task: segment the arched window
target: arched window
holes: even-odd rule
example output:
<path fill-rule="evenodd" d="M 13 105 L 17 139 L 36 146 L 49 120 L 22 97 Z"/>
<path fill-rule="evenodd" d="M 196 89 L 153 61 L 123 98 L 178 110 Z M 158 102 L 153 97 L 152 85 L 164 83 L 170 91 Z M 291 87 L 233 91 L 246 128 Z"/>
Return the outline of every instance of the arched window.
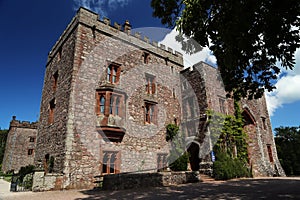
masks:
<path fill-rule="evenodd" d="M 110 82 L 111 72 L 111 67 L 108 67 L 107 70 L 107 81 Z"/>
<path fill-rule="evenodd" d="M 115 67 L 113 68 L 112 79 L 112 83 L 116 83 L 117 77 L 117 68 Z"/>
<path fill-rule="evenodd" d="M 105 110 L 105 97 L 102 95 L 100 98 L 100 113 L 104 114 Z"/>
<path fill-rule="evenodd" d="M 120 103 L 120 97 L 116 97 L 116 101 L 115 110 L 115 115 L 119 115 Z"/>
<path fill-rule="evenodd" d="M 242 114 L 243 116 L 244 122 L 244 126 L 251 125 L 256 125 L 255 120 L 253 116 L 248 109 L 249 108 L 245 108 Z"/>

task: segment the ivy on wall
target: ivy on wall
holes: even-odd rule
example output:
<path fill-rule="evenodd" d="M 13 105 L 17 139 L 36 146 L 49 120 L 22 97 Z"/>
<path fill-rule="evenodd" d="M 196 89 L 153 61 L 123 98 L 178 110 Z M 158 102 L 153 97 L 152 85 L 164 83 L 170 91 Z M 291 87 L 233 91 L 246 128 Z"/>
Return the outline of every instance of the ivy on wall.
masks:
<path fill-rule="evenodd" d="M 211 136 L 212 143 L 215 144 L 213 148 L 216 156 L 216 160 L 214 163 L 214 175 L 216 179 L 227 179 L 239 177 L 246 177 L 250 176 L 250 170 L 248 167 L 247 137 L 247 136 L 243 128 L 243 119 L 241 111 L 238 102 L 235 101 L 234 104 L 235 111 L 234 115 L 226 115 L 209 110 L 207 113 L 209 120 L 209 128 Z"/>

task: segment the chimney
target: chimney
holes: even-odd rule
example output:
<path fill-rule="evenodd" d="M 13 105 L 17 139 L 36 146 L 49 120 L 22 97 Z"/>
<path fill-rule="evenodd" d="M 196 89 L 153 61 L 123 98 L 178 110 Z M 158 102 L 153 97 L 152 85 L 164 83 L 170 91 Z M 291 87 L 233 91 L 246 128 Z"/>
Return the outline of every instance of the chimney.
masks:
<path fill-rule="evenodd" d="M 124 31 L 124 32 L 130 34 L 131 26 L 128 20 L 127 19 L 123 25 Z"/>

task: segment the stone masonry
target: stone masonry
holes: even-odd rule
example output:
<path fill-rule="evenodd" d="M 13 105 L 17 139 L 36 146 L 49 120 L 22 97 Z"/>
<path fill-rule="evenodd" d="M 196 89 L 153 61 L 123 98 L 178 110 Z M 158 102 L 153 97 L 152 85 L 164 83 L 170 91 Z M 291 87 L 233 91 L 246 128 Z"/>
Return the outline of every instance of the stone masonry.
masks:
<path fill-rule="evenodd" d="M 210 153 L 215 142 L 210 136 L 209 127 L 205 114 L 206 110 L 211 110 L 225 114 L 234 114 L 233 99 L 227 98 L 221 78 L 217 69 L 205 63 L 201 62 L 190 68 L 186 69 L 181 72 L 185 78 L 185 82 L 182 82 L 183 93 L 184 99 L 190 99 L 188 103 L 183 103 L 184 110 L 189 110 L 194 107 L 193 112 L 183 114 L 184 121 L 183 119 L 182 127 L 186 135 L 187 144 L 193 144 L 197 147 L 199 152 L 200 170 L 205 170 L 201 167 L 210 166 L 211 160 Z M 254 177 L 267 176 L 285 176 L 284 172 L 279 162 L 277 155 L 275 143 L 269 116 L 267 109 L 265 97 L 255 100 L 241 99 L 240 104 L 245 123 L 244 129 L 248 137 L 248 145 L 249 163 L 252 169 L 252 173 Z M 198 106 L 191 105 L 191 102 L 197 105 Z M 194 110 L 199 107 L 199 111 Z"/>
<path fill-rule="evenodd" d="M 111 24 L 110 20 L 106 18 L 101 22 L 98 15 L 81 7 L 73 19 L 49 53 L 45 74 L 34 163 L 43 167 L 47 176 L 55 173 L 56 178 L 54 188 L 68 189 L 75 188 L 94 188 L 95 176 L 129 172 L 154 172 L 166 168 L 170 144 L 166 142 L 166 125 L 172 123 L 178 124 L 187 137 L 187 150 L 192 153 L 191 166 L 193 170 L 199 170 L 199 162 L 208 162 L 212 143 L 209 138 L 209 132 L 204 132 L 206 124 L 206 110 L 210 109 L 224 113 L 231 113 L 232 111 L 216 69 L 204 63 L 200 63 L 194 66 L 194 70 L 188 69 L 183 70 L 183 59 L 181 54 L 155 42 L 150 42 L 149 38 L 143 37 L 138 33 L 131 33 L 131 24 L 127 21 L 122 25 L 117 23 Z M 254 169 L 255 175 L 273 175 L 275 168 L 279 169 L 279 165 L 266 106 L 264 98 L 256 101 L 241 101 L 242 106 L 247 110 L 246 119 L 253 119 L 253 125 L 245 127 L 255 141 L 249 144 L 249 150 Z M 272 163 L 269 159 L 270 148 L 273 156 Z M 261 132 L 262 120 L 266 124 Z M 259 159 L 263 161 L 261 165 L 255 161 Z M 255 108 L 259 103 L 260 109 Z M 250 112 L 253 116 L 249 118 Z"/>
<path fill-rule="evenodd" d="M 17 121 L 15 116 L 12 120 L 10 123 L 9 131 L 6 143 L 5 153 L 4 155 L 2 167 L 2 171 L 5 173 L 13 171 L 13 172 L 17 173 L 21 167 L 29 165 L 34 165 L 34 161 L 35 147 L 37 131 L 37 122 L 32 123 L 24 121 L 23 122 Z"/>
<path fill-rule="evenodd" d="M 158 158 L 163 167 L 166 163 L 166 156 L 169 151 L 169 145 L 165 139 L 165 126 L 170 123 L 180 123 L 181 115 L 181 95 L 179 73 L 183 68 L 182 55 L 170 49 L 166 50 L 164 46 L 158 47 L 156 42 L 150 44 L 148 39 L 142 40 L 138 34 L 130 35 L 130 24 L 126 21 L 122 32 L 118 24 L 111 26 L 106 18 L 103 22 L 98 20 L 98 15 L 85 9 L 81 8 L 53 48 L 49 55 L 46 70 L 42 97 L 40 121 L 38 129 L 37 149 L 35 159 L 36 164 L 42 163 L 46 169 L 49 165 L 49 157 L 54 157 L 54 165 L 53 172 L 60 173 L 64 175 L 62 188 L 94 188 L 94 176 L 107 173 L 132 172 L 146 171 L 151 172 L 156 172 L 158 167 Z M 116 67 L 118 70 L 113 74 Z"/>

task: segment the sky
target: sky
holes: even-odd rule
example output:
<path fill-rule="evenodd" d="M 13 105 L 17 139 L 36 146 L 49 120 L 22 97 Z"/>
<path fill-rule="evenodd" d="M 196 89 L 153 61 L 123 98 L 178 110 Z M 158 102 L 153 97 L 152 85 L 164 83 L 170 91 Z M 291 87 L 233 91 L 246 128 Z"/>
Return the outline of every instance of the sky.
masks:
<path fill-rule="evenodd" d="M 0 67 L 1 71 L 0 76 L 0 90 L 1 94 L 0 103 L 0 128 L 5 129 L 9 128 L 9 123 L 14 115 L 20 121 L 37 121 L 39 117 L 40 103 L 46 62 L 48 53 L 68 24 L 76 13 L 77 9 L 82 6 L 92 10 L 100 14 L 100 18 L 109 17 L 112 22 L 117 22 L 123 24 L 125 20 L 129 20 L 133 29 L 141 30 L 145 27 L 154 27 L 165 28 L 160 22 L 160 20 L 152 17 L 152 10 L 150 6 L 150 0 L 71 0 L 67 1 L 55 0 L 29 0 L 25 1 L 15 0 L 0 0 Z M 277 83 L 278 89 L 271 93 L 267 93 L 267 99 L 269 111 L 273 128 L 281 126 L 300 126 L 300 88 L 300 50 L 298 49 L 296 55 L 296 61 L 295 70 L 283 72 L 281 78 Z M 198 54 L 184 58 L 187 64 L 192 64 L 199 61 L 205 61 L 215 65 L 216 60 L 207 47 L 202 50 Z M 174 37 L 174 31 L 162 29 L 168 34 L 161 43 L 163 43 L 175 48 L 176 44 L 172 43 L 172 37 Z M 154 34 L 155 40 L 164 39 Z"/>

